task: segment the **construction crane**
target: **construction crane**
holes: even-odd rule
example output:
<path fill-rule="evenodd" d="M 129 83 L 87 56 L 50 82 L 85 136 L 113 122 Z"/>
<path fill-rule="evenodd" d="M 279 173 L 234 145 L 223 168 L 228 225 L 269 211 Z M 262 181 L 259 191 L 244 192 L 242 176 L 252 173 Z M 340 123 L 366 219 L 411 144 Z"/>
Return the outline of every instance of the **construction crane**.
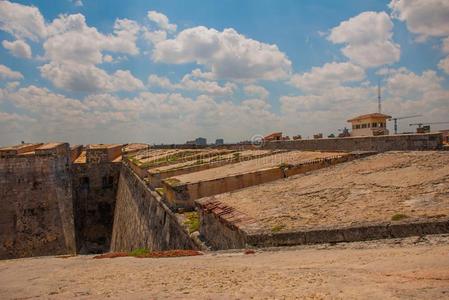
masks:
<path fill-rule="evenodd" d="M 449 124 L 449 122 L 431 122 L 427 123 L 413 123 L 408 125 L 411 126 L 418 126 L 417 132 L 420 133 L 430 132 L 430 125 L 443 124 Z"/>
<path fill-rule="evenodd" d="M 412 116 L 407 116 L 394 118 L 390 118 L 389 121 L 393 120 L 394 122 L 394 133 L 397 134 L 397 129 L 398 129 L 397 125 L 397 121 L 400 120 L 405 119 L 419 117 L 423 115 L 410 115 Z"/>

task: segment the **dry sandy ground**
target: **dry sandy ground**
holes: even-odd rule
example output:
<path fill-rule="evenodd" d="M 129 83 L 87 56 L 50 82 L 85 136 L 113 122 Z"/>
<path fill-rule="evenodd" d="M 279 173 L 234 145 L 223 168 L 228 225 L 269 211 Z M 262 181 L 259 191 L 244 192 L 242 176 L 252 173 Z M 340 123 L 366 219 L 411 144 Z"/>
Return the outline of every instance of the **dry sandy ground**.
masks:
<path fill-rule="evenodd" d="M 370 223 L 389 222 L 395 214 L 405 214 L 411 219 L 445 218 L 449 216 L 449 152 L 421 151 L 419 152 L 389 152 L 341 164 L 309 173 L 252 187 L 229 193 L 214 196 L 215 199 L 235 208 L 258 221 L 260 225 L 268 230 L 275 227 L 283 228 L 283 230 L 303 230 L 321 226 L 336 227 L 360 225 Z"/>
<path fill-rule="evenodd" d="M 76 297 L 88 299 L 106 298 L 129 299 L 274 299 L 396 299 L 400 298 L 435 299 L 449 298 L 449 235 L 415 237 L 399 240 L 377 241 L 345 244 L 313 246 L 284 250 L 272 250 L 246 255 L 241 252 L 213 254 L 195 257 L 147 259 L 133 258 L 122 258 L 95 260 L 90 256 L 82 256 L 63 259 L 53 257 L 0 261 L 0 299 L 26 299 L 35 297 L 64 299 Z"/>

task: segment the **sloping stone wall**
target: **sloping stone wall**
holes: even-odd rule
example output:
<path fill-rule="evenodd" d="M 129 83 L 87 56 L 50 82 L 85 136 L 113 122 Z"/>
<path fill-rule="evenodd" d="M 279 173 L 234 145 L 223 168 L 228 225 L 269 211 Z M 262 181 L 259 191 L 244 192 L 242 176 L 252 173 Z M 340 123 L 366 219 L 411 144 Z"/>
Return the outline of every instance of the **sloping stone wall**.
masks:
<path fill-rule="evenodd" d="M 198 247 L 191 238 L 188 232 L 179 222 L 176 216 L 165 204 L 161 202 L 159 195 L 149 189 L 146 185 L 131 169 L 126 163 L 123 163 L 119 182 L 115 212 L 111 246 L 111 251 L 131 251 L 138 248 L 146 248 L 152 250 L 185 249 L 198 249 Z"/>

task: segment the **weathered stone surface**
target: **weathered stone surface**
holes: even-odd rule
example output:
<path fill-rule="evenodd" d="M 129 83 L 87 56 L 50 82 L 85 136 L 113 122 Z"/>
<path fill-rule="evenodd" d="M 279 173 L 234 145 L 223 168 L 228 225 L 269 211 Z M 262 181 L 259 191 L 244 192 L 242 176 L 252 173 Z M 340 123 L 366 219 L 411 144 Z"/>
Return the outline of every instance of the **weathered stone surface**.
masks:
<path fill-rule="evenodd" d="M 75 241 L 74 222 L 72 202 L 72 189 L 70 171 L 70 154 L 69 145 L 64 143 L 45 146 L 41 149 L 34 147 L 35 153 L 21 154 L 0 158 L 0 258 L 10 258 L 56 254 L 75 253 Z"/>
<path fill-rule="evenodd" d="M 276 141 L 265 143 L 263 149 L 282 149 L 303 150 L 338 151 L 374 151 L 378 152 L 407 150 L 411 151 L 416 150 L 439 150 L 442 146 L 443 133 L 430 133 L 428 134 L 417 134 L 395 135 L 364 137 L 330 138 L 323 139 L 280 141 Z"/>
<path fill-rule="evenodd" d="M 348 242 L 373 239 L 402 237 L 416 235 L 445 233 L 449 232 L 448 186 L 449 170 L 448 166 L 449 156 L 444 151 L 388 152 L 334 166 L 309 173 L 233 192 L 197 200 L 202 219 L 201 233 L 207 242 L 215 247 L 227 248 L 235 244 L 241 247 L 244 239 L 243 244 L 259 247 L 338 242 Z M 240 213 L 254 220 L 259 229 L 251 230 L 230 215 Z M 228 232 L 227 234 L 217 237 L 220 232 Z"/>
<path fill-rule="evenodd" d="M 121 162 L 113 162 L 103 161 L 100 163 L 73 163 L 72 168 L 73 202 L 74 207 L 75 223 L 77 242 L 77 251 L 82 254 L 91 253 L 100 253 L 109 251 L 111 239 L 118 182 L 121 166 Z"/>
<path fill-rule="evenodd" d="M 162 203 L 160 198 L 156 193 L 151 191 L 139 177 L 125 164 L 123 164 L 120 176 L 114 220 L 111 247 L 111 251 L 129 251 L 139 248 L 147 248 L 151 250 L 186 249 L 197 249 L 198 247 L 190 237 L 187 231 L 178 221 L 175 215 L 166 205 Z"/>

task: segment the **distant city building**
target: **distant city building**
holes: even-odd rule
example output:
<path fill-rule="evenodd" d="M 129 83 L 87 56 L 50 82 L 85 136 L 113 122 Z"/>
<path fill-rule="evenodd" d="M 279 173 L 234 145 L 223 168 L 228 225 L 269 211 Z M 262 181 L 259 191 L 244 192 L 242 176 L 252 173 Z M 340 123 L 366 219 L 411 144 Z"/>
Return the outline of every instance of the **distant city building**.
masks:
<path fill-rule="evenodd" d="M 220 138 L 218 139 L 216 139 L 215 144 L 216 145 L 224 145 L 224 139 Z"/>
<path fill-rule="evenodd" d="M 351 136 L 372 136 L 383 135 L 387 135 L 390 133 L 386 127 L 386 121 L 392 117 L 390 116 L 379 113 L 372 113 L 370 114 L 362 115 L 349 120 L 348 120 L 352 125 L 352 129 Z"/>
<path fill-rule="evenodd" d="M 264 141 L 277 141 L 282 140 L 283 136 L 282 138 L 282 132 L 275 132 L 273 133 L 272 133 L 264 137 Z"/>
<path fill-rule="evenodd" d="M 199 137 L 195 139 L 195 144 L 201 146 L 206 146 L 207 144 L 207 139 L 205 138 Z"/>

